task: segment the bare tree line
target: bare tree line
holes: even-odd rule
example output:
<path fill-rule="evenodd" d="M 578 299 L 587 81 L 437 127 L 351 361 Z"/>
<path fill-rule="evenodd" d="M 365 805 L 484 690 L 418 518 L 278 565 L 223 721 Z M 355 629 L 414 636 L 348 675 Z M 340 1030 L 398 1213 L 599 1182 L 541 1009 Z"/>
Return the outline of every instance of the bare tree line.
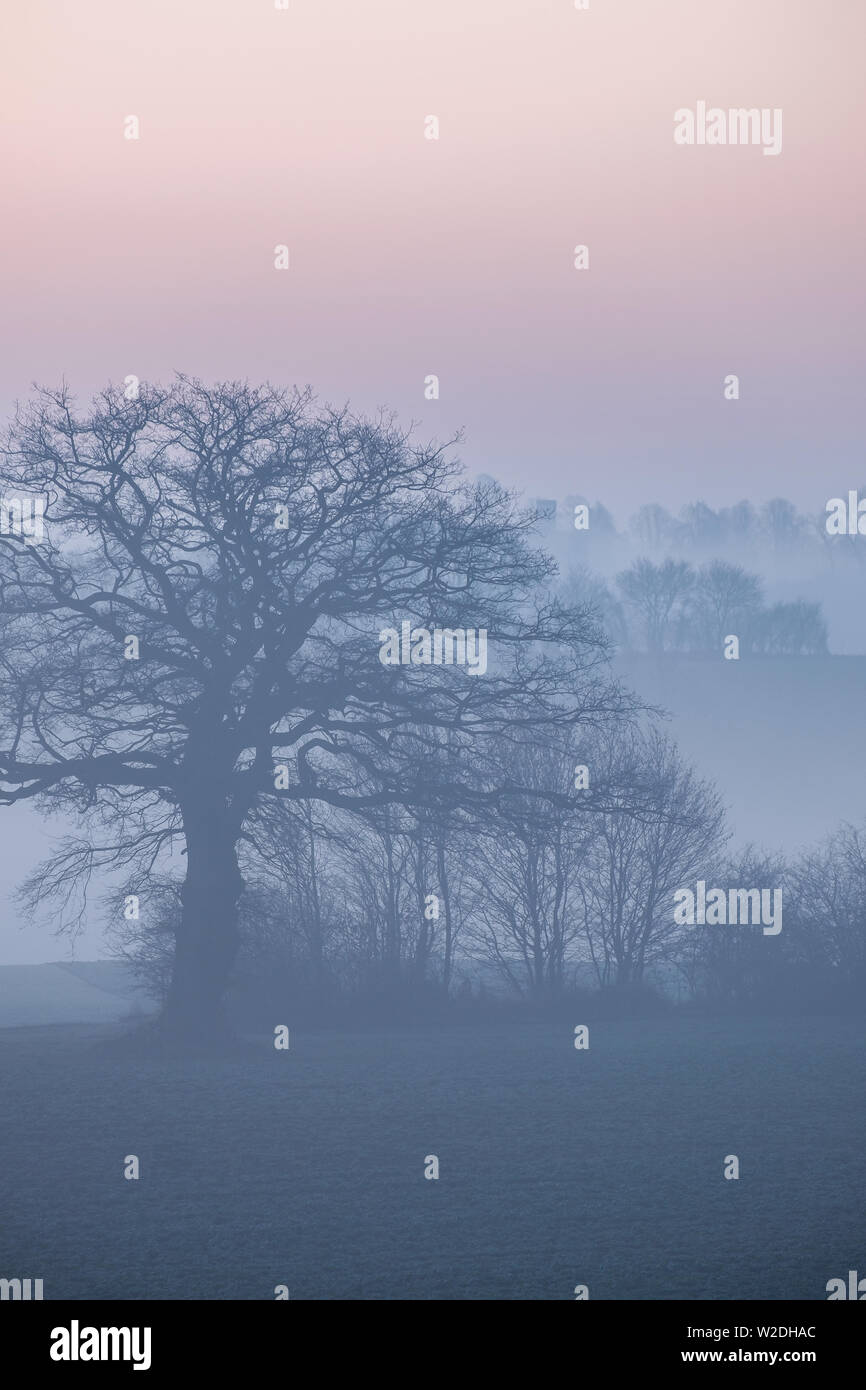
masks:
<path fill-rule="evenodd" d="M 529 734 L 503 752 L 493 745 L 477 750 L 480 760 L 503 758 L 529 785 L 561 794 L 558 804 L 517 796 L 471 816 L 430 817 L 392 807 L 369 816 L 282 802 L 269 806 L 255 828 L 256 864 L 246 864 L 237 987 L 251 999 L 252 1016 L 290 1006 L 313 1018 L 334 1018 L 357 1001 L 386 1016 L 392 1008 L 445 1008 L 449 1000 L 481 994 L 545 1007 L 566 999 L 577 989 L 599 989 L 624 1001 L 646 987 L 725 1008 L 764 1008 L 780 1003 L 862 1004 L 866 991 L 866 834 L 848 825 L 789 863 L 751 847 L 732 853 L 721 800 L 659 729 L 649 724 L 582 742 L 540 743 Z M 779 888 L 784 894 L 784 928 L 778 936 L 765 936 L 760 925 L 677 925 L 673 912 L 675 892 L 700 880 L 730 888 Z M 143 900 L 141 920 L 121 921 L 119 897 L 113 905 L 111 934 L 116 949 L 158 989 L 167 981 L 178 905 L 159 883 Z M 578 768 L 587 769 L 602 791 L 602 809 L 583 810 L 565 795 Z"/>
<path fill-rule="evenodd" d="M 591 504 L 585 496 L 570 493 L 558 504 L 548 498 L 548 508 L 552 507 L 556 527 L 572 533 L 575 506 L 587 507 L 590 521 L 585 536 L 603 541 L 607 546 L 618 539 L 648 555 L 671 555 L 692 560 L 698 557 L 740 559 L 756 552 L 779 560 L 786 556 L 819 557 L 832 565 L 838 557 L 859 565 L 863 560 L 863 547 L 858 545 L 856 536 L 835 536 L 827 533 L 827 509 L 802 513 L 789 499 L 777 497 L 757 506 L 746 498 L 732 505 L 715 508 L 700 500 L 684 505 L 676 515 L 659 503 L 642 504 L 620 530 L 611 511 L 599 501 Z M 845 497 L 851 484 L 827 485 L 828 499 L 835 491 Z M 858 496 L 866 496 L 866 486 L 860 486 Z"/>
<path fill-rule="evenodd" d="M 586 569 L 574 570 L 562 590 L 572 602 L 580 598 L 593 605 L 612 640 L 621 648 L 659 654 L 666 652 L 719 653 L 728 634 L 738 635 L 741 655 L 824 655 L 828 653 L 827 628 L 820 605 L 802 599 L 765 606 L 763 584 L 760 577 L 724 560 L 714 560 L 696 568 L 686 561 L 667 558 L 657 563 L 643 556 L 617 575 L 612 586 Z"/>

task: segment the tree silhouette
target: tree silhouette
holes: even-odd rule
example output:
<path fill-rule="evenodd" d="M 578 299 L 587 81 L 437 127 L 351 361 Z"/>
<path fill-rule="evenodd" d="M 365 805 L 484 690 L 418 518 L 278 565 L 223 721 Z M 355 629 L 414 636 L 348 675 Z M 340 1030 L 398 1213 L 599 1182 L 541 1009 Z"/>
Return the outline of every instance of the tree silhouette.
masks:
<path fill-rule="evenodd" d="M 617 577 L 617 582 L 626 602 L 636 613 L 642 625 L 647 651 L 654 653 L 663 651 L 675 621 L 680 616 L 694 584 L 694 572 L 688 563 L 667 558 L 658 565 L 642 556 Z"/>
<path fill-rule="evenodd" d="M 135 401 L 108 387 L 82 415 L 67 390 L 42 390 L 15 416 L 3 454 L 3 486 L 10 492 L 46 498 L 43 539 L 11 532 L 0 537 L 0 696 L 5 734 L 0 751 L 0 803 L 29 800 L 76 817 L 87 836 L 66 846 L 35 887 L 36 896 L 59 892 L 97 867 L 148 875 L 175 842 L 185 845 L 182 911 L 161 1034 L 184 1045 L 224 1028 L 223 997 L 238 945 L 238 903 L 244 887 L 237 851 L 262 796 L 277 796 L 357 810 L 395 804 L 439 809 L 494 802 L 514 787 L 482 780 L 464 753 L 480 738 L 609 719 L 629 709 L 628 698 L 607 678 L 605 643 L 586 609 L 568 609 L 545 595 L 555 566 L 525 538 L 531 524 L 498 486 L 465 487 L 448 445 L 419 445 L 388 416 L 367 420 L 316 403 L 312 395 L 244 384 L 205 385 L 181 376 L 169 388 L 144 387 Z M 455 665 L 382 665 L 378 631 L 405 620 L 419 627 L 487 629 L 491 656 L 484 676 Z M 436 759 L 427 766 L 418 751 L 427 730 Z"/>

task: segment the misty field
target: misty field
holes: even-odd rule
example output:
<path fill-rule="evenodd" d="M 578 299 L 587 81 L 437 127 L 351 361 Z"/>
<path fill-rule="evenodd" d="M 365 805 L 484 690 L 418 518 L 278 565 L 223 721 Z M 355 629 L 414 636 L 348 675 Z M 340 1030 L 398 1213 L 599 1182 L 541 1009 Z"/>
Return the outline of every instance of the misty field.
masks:
<path fill-rule="evenodd" d="M 344 1035 L 292 1033 L 290 1052 L 278 1052 L 262 1037 L 260 1060 L 166 1063 L 123 1060 L 93 1049 L 106 1029 L 70 1026 L 0 1030 L 0 1098 L 2 1105 L 0 1276 L 44 1278 L 46 1299 L 273 1299 L 276 1284 L 288 1285 L 291 1299 L 571 1299 L 576 1284 L 588 1284 L 591 1299 L 824 1299 L 827 1279 L 863 1267 L 866 1136 L 862 1111 L 866 1065 L 861 1022 L 829 1019 L 739 1021 L 670 1019 L 590 1024 L 590 1051 L 575 1051 L 568 1023 Z M 733 1153 L 740 1159 L 740 1180 L 723 1179 L 723 1159 Z M 439 1156 L 440 1180 L 424 1180 L 425 1156 Z M 123 1179 L 124 1158 L 140 1158 L 140 1180 Z"/>

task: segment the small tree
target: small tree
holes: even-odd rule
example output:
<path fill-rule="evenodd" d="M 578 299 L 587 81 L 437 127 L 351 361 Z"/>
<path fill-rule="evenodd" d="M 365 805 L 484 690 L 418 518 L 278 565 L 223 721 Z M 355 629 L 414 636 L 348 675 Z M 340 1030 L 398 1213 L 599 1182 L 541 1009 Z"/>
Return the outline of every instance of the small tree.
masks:
<path fill-rule="evenodd" d="M 611 783 L 641 791 L 645 802 L 640 814 L 626 814 L 616 806 L 593 822 L 594 833 L 580 876 L 584 934 L 600 985 L 621 987 L 641 984 L 649 968 L 674 962 L 682 945 L 684 929 L 674 923 L 674 893 L 708 874 L 725 841 L 724 811 L 716 791 L 686 764 L 673 744 L 656 729 L 636 733 L 605 748 L 606 775 Z"/>
<path fill-rule="evenodd" d="M 746 1008 L 766 999 L 778 984 L 789 958 L 788 899 L 785 864 L 777 857 L 748 844 L 736 854 L 719 861 L 715 883 L 730 889 L 782 889 L 785 929 L 779 937 L 766 937 L 760 926 L 746 924 L 696 925 L 684 940 L 680 961 L 695 993 L 730 1008 Z"/>
<path fill-rule="evenodd" d="M 844 824 L 816 849 L 805 852 L 792 867 L 790 876 L 792 903 L 789 939 L 796 944 L 798 958 L 808 966 L 830 971 L 839 985 L 863 999 L 866 995 L 866 828 Z"/>
<path fill-rule="evenodd" d="M 740 636 L 746 646 L 750 644 L 753 631 L 761 606 L 763 589 L 760 579 L 739 566 L 717 560 L 701 567 L 697 574 L 694 591 L 683 623 L 692 646 L 702 651 L 719 651 L 726 636 L 733 633 Z"/>
<path fill-rule="evenodd" d="M 579 744 L 535 740 L 530 735 L 493 754 L 514 771 L 521 785 L 535 794 L 511 796 L 483 819 L 473 850 L 471 867 L 473 908 L 467 935 L 481 959 L 492 965 L 516 992 L 539 1000 L 561 992 L 566 981 L 568 963 L 573 959 L 580 928 L 578 878 L 597 816 L 589 813 L 599 805 L 598 793 L 588 789 L 581 794 L 590 804 L 588 809 L 571 797 L 576 765 L 585 762 Z"/>
<path fill-rule="evenodd" d="M 657 565 L 648 559 L 642 558 L 634 562 L 628 569 L 617 576 L 617 582 L 626 602 L 636 615 L 646 650 L 656 653 L 663 651 L 683 611 L 694 584 L 694 572 L 688 563 L 667 559 Z"/>
<path fill-rule="evenodd" d="M 755 650 L 766 654 L 813 655 L 826 655 L 828 651 L 828 635 L 820 604 L 799 600 L 792 602 L 775 604 L 759 613 L 752 624 L 752 645 Z"/>

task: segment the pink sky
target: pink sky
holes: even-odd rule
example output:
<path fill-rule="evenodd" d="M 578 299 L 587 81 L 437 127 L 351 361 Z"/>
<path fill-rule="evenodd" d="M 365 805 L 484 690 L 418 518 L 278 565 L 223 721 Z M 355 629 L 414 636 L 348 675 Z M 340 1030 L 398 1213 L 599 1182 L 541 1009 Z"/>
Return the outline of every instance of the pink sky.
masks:
<path fill-rule="evenodd" d="M 5 29 L 2 410 L 35 379 L 53 383 L 63 375 L 82 393 L 131 373 L 158 380 L 178 368 L 207 378 L 240 376 L 312 384 L 326 397 L 369 409 L 385 403 L 440 436 L 464 425 L 466 463 L 533 491 L 602 495 L 622 522 L 641 501 L 731 500 L 784 493 L 819 510 L 832 487 L 856 486 L 861 480 L 863 104 L 864 7 L 855 0 L 661 0 L 593 0 L 587 13 L 565 0 L 292 0 L 285 12 L 264 0 L 57 0 L 21 7 Z M 673 111 L 702 99 L 721 106 L 782 107 L 784 150 L 774 159 L 755 148 L 681 148 L 673 145 Z M 741 401 L 725 403 L 721 379 L 731 371 L 741 376 Z M 590 272 L 573 270 L 572 247 L 590 245 Z M 142 124 L 138 143 L 123 139 L 123 118 L 135 113 Z M 291 270 L 273 270 L 273 247 L 290 245 Z M 423 400 L 426 374 L 440 375 L 440 401 Z M 440 117 L 440 141 L 423 139 L 425 115 Z"/>

